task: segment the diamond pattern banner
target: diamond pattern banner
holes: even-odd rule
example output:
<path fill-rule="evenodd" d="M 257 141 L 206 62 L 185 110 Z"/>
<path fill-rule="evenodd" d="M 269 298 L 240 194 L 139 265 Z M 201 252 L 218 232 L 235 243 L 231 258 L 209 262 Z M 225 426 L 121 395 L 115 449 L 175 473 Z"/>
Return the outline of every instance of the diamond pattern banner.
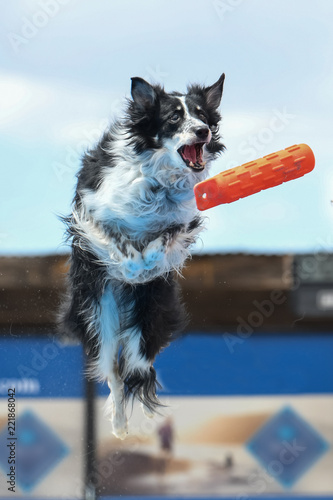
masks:
<path fill-rule="evenodd" d="M 17 437 L 16 460 L 17 483 L 20 488 L 27 492 L 35 488 L 56 466 L 69 452 L 68 448 L 49 426 L 42 421 L 32 411 L 26 411 L 16 419 L 16 433 Z M 7 468 L 8 453 L 7 450 L 7 427 L 0 434 L 0 465 L 5 472 Z"/>
<path fill-rule="evenodd" d="M 319 433 L 293 410 L 288 406 L 267 422 L 256 433 L 247 443 L 247 448 L 267 471 L 272 476 L 285 488 L 290 488 L 317 461 L 328 448 L 328 444 Z"/>

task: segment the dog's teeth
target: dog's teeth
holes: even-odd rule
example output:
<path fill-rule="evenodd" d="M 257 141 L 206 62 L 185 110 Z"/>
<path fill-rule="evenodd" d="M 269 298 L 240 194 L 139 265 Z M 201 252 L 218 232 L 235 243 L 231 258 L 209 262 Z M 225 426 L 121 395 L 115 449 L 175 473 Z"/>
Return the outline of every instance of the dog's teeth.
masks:
<path fill-rule="evenodd" d="M 190 161 L 189 164 L 190 167 L 194 167 L 194 165 L 192 161 Z"/>
<path fill-rule="evenodd" d="M 204 167 L 205 166 L 207 162 L 201 162 L 201 165 Z"/>

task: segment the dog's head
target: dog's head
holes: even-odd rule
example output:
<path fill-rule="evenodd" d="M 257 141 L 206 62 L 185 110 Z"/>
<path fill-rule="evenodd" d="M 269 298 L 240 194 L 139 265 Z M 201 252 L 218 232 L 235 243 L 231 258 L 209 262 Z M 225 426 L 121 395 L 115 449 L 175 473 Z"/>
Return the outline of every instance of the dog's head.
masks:
<path fill-rule="evenodd" d="M 189 86 L 185 95 L 177 92 L 166 93 L 162 87 L 150 84 L 141 78 L 132 78 L 132 85 L 131 92 L 133 100 L 129 102 L 128 113 L 128 122 L 134 146 L 137 153 L 142 154 L 152 153 L 162 169 L 168 168 L 169 174 L 174 173 L 182 177 L 190 175 L 199 181 L 207 163 L 214 159 L 224 148 L 219 137 L 218 128 L 221 117 L 218 111 L 221 100 L 225 75 L 223 73 L 218 81 L 209 87 L 194 85 Z"/>

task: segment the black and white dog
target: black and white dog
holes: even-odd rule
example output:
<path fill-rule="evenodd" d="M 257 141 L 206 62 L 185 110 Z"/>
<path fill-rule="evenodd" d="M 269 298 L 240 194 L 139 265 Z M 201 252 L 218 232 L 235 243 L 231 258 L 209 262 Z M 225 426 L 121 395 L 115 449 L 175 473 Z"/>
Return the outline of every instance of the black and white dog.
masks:
<path fill-rule="evenodd" d="M 222 95 L 224 79 L 224 73 L 213 86 L 191 85 L 185 95 L 177 92 L 166 93 L 162 87 L 151 85 L 141 78 L 132 78 L 131 96 L 125 118 L 112 124 L 95 148 L 85 153 L 78 178 L 71 216 L 65 219 L 72 249 L 68 279 L 69 291 L 60 316 L 61 332 L 78 335 L 84 343 L 90 356 L 92 377 L 107 381 L 110 389 L 109 404 L 114 435 L 123 439 L 127 435 L 126 402 L 130 395 L 141 401 L 145 415 L 151 416 L 159 403 L 156 394 L 156 375 L 153 365 L 156 356 L 186 324 L 186 315 L 180 299 L 175 274 L 179 273 L 189 253 L 189 248 L 202 228 L 202 221 L 196 208 L 193 186 L 206 178 L 208 165 L 224 148 L 217 132 L 221 117 L 218 111 Z"/>

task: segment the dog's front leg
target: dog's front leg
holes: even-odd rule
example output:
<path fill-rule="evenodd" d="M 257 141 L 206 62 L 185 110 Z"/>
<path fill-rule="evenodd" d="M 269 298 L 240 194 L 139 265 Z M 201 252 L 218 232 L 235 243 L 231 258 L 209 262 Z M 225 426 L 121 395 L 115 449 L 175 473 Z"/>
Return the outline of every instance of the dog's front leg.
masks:
<path fill-rule="evenodd" d="M 143 257 L 144 265 L 146 270 L 150 270 L 162 263 L 165 258 L 165 255 L 169 240 L 168 235 L 163 235 L 152 241 L 146 247 L 143 252 Z"/>
<path fill-rule="evenodd" d="M 123 439 L 127 436 L 128 432 L 128 426 L 127 422 L 125 405 L 124 388 L 124 383 L 119 375 L 117 365 L 108 379 L 108 385 L 110 390 L 111 408 L 111 418 L 113 429 L 113 433 L 117 438 Z"/>
<path fill-rule="evenodd" d="M 125 279 L 130 281 L 138 277 L 142 272 L 145 268 L 142 253 L 135 249 L 131 242 L 124 238 L 119 242 L 113 241 L 109 246 L 109 254 L 112 261 L 117 265 L 120 272 Z"/>

